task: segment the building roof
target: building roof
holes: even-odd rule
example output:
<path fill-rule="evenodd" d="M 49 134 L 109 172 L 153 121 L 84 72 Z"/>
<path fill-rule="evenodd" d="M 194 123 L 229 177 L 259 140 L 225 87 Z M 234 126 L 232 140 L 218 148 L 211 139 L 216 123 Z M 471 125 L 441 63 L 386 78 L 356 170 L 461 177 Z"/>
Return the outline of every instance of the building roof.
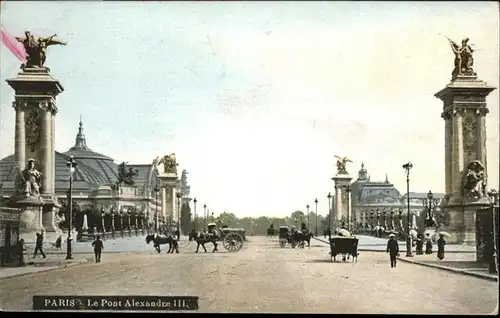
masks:
<path fill-rule="evenodd" d="M 73 156 L 74 158 L 87 159 L 98 159 L 108 161 L 113 161 L 113 159 L 109 157 L 99 153 L 92 151 L 87 145 L 85 136 L 83 132 L 83 126 L 82 119 L 80 119 L 78 132 L 75 139 L 75 145 L 68 150 L 65 154 L 69 156 Z"/>
<path fill-rule="evenodd" d="M 358 172 L 358 177 L 355 182 L 351 185 L 353 204 L 395 205 L 399 205 L 401 195 L 400 193 L 389 180 L 387 174 L 385 181 L 381 182 L 377 181 L 371 181 L 368 172 L 363 163 L 362 162 L 361 168 Z"/>

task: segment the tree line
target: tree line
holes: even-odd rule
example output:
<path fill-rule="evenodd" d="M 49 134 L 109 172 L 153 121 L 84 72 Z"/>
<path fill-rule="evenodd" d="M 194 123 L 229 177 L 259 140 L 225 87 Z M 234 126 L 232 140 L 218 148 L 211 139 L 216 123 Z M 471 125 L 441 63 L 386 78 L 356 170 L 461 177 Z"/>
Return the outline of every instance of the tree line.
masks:
<path fill-rule="evenodd" d="M 284 217 L 270 217 L 266 216 L 238 218 L 235 214 L 228 212 L 224 212 L 219 214 L 209 215 L 206 221 L 203 217 L 203 212 L 196 217 L 196 223 L 194 217 L 188 204 L 184 204 L 181 210 L 181 226 L 184 233 L 190 232 L 194 228 L 201 230 L 209 223 L 216 223 L 219 227 L 225 225 L 231 228 L 244 228 L 249 235 L 266 235 L 268 227 L 272 224 L 276 229 L 282 226 L 295 226 L 299 229 L 302 222 L 308 224 L 308 214 L 301 211 L 295 211 L 290 216 Z M 313 212 L 309 212 L 309 224 L 308 228 L 312 233 L 316 233 L 316 228 L 319 235 L 322 235 L 323 231 L 328 228 L 328 217 L 320 215 L 318 216 Z"/>

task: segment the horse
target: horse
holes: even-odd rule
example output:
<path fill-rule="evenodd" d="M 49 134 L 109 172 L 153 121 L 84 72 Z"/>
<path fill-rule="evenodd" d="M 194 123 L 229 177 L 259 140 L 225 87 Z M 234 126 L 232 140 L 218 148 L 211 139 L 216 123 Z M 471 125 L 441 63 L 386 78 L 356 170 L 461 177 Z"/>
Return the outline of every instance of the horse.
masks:
<path fill-rule="evenodd" d="M 310 241 L 313 236 L 314 238 L 314 235 L 310 232 L 306 231 L 305 233 L 299 232 L 301 231 L 297 231 L 293 233 L 293 239 L 296 243 L 302 247 L 304 247 L 305 242 L 307 242 L 307 247 L 310 248 Z"/>
<path fill-rule="evenodd" d="M 157 234 L 150 234 L 146 236 L 146 243 L 149 244 L 152 240 L 154 244 L 154 247 L 157 251 L 159 253 L 161 252 L 160 245 L 167 244 L 169 244 L 169 248 L 167 252 L 168 253 L 173 253 L 174 251 L 179 254 L 178 244 L 177 240 L 175 240 L 172 236 L 164 237 L 166 236 L 161 236 Z"/>
<path fill-rule="evenodd" d="M 277 230 L 273 228 L 269 227 L 267 230 L 267 237 L 270 238 L 274 238 L 276 235 Z"/>
<path fill-rule="evenodd" d="M 205 253 L 208 250 L 204 247 L 206 243 L 211 243 L 215 246 L 212 252 L 214 252 L 218 251 L 217 246 L 218 246 L 217 242 L 218 238 L 217 235 L 212 234 L 208 233 L 191 232 L 190 234 L 189 232 L 189 241 L 193 241 L 192 240 L 196 241 L 197 245 L 197 247 L 195 253 L 199 253 L 198 252 L 200 245 L 203 247 Z"/>

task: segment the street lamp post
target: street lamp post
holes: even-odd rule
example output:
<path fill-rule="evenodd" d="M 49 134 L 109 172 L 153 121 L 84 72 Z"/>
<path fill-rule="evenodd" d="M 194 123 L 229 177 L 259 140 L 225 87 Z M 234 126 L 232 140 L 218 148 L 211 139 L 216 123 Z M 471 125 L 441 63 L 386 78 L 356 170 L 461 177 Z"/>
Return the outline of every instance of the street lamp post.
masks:
<path fill-rule="evenodd" d="M 413 257 L 412 250 L 412 240 L 410 230 L 411 230 L 410 209 L 410 198 L 409 191 L 410 187 L 409 185 L 410 179 L 409 179 L 411 168 L 412 170 L 413 166 L 411 162 L 409 162 L 401 166 L 405 169 L 407 186 L 407 210 L 408 214 L 407 231 L 407 240 L 406 244 L 407 246 L 407 250 L 406 257 Z"/>
<path fill-rule="evenodd" d="M 180 213 L 181 215 L 180 206 L 180 200 L 182 196 L 182 194 L 179 190 L 176 194 L 177 200 L 177 214 L 178 218 L 177 226 L 177 240 L 180 240 Z"/>
<path fill-rule="evenodd" d="M 495 206 L 498 200 L 498 193 L 495 189 L 491 189 L 488 193 L 488 194 L 490 201 L 492 217 L 493 218 L 492 223 L 493 254 L 491 258 L 489 269 L 490 273 L 494 274 L 498 273 L 498 253 L 497 248 L 498 248 L 497 244 L 496 229 L 497 224 L 496 223 L 496 219 Z"/>
<path fill-rule="evenodd" d="M 315 207 L 316 223 L 316 227 L 315 234 L 317 238 L 318 235 L 318 213 L 317 209 L 318 205 L 318 202 L 317 197 L 314 202 L 315 202 Z"/>
<path fill-rule="evenodd" d="M 105 210 L 103 205 L 101 205 L 101 219 L 102 233 L 102 237 L 104 241 L 105 239 L 105 235 L 106 231 L 105 226 Z"/>
<path fill-rule="evenodd" d="M 204 232 L 206 232 L 206 226 L 207 210 L 207 206 L 205 203 L 203 207 L 204 209 Z"/>
<path fill-rule="evenodd" d="M 196 226 L 197 218 L 196 205 L 197 201 L 196 196 L 193 201 L 194 205 L 194 225 L 193 229 L 194 227 L 194 232 L 196 232 Z"/>
<path fill-rule="evenodd" d="M 331 212 L 332 212 L 331 205 L 331 199 L 332 197 L 330 193 L 329 192 L 327 197 L 328 199 L 329 216 L 329 226 L 328 228 L 329 242 L 331 242 Z"/>
<path fill-rule="evenodd" d="M 111 225 L 112 235 L 112 239 L 115 239 L 115 223 L 114 225 L 115 217 L 115 212 L 113 207 L 111 210 Z"/>
<path fill-rule="evenodd" d="M 154 189 L 155 195 L 155 234 L 158 230 L 158 194 L 160 190 L 157 184 Z"/>
<path fill-rule="evenodd" d="M 119 211 L 120 217 L 120 235 L 122 239 L 124 235 L 124 213 L 122 208 L 120 208 L 120 213 Z"/>
<path fill-rule="evenodd" d="M 433 212 L 435 208 L 436 208 L 438 204 L 437 200 L 435 200 L 433 194 L 431 190 L 430 189 L 427 195 L 427 199 L 423 201 L 423 204 L 426 211 L 426 214 L 424 222 L 425 227 L 436 227 L 437 225 L 435 221 Z"/>
<path fill-rule="evenodd" d="M 69 177 L 69 214 L 68 229 L 67 248 L 67 252 L 66 259 L 68 260 L 73 259 L 72 254 L 72 241 L 71 234 L 72 226 L 73 210 L 72 201 L 73 179 L 73 174 L 75 170 L 75 168 L 77 164 L 74 159 L 72 155 L 69 160 L 66 164 L 69 169 L 70 176 Z"/>
<path fill-rule="evenodd" d="M 307 229 L 311 228 L 310 227 L 310 216 L 309 211 L 310 207 L 308 203 L 306 206 L 307 212 L 307 221 L 308 219 L 307 225 Z"/>

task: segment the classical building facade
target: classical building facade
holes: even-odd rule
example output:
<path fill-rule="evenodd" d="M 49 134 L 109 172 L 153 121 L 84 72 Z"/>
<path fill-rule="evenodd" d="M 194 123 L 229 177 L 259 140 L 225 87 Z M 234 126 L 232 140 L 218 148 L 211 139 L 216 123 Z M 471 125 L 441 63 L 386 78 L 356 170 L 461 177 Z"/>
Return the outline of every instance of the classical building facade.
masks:
<path fill-rule="evenodd" d="M 64 214 L 67 205 L 70 173 L 67 163 L 72 155 L 77 164 L 73 176 L 73 188 L 72 195 L 75 214 L 75 227 L 82 227 L 82 215 L 86 214 L 89 222 L 88 227 L 96 226 L 102 223 L 101 218 L 112 219 L 111 214 L 120 215 L 131 213 L 136 217 L 153 226 L 155 221 L 161 222 L 163 214 L 161 208 L 161 190 L 156 194 L 155 189 L 158 184 L 158 172 L 157 165 L 153 163 L 136 165 L 116 164 L 112 158 L 89 148 L 84 134 L 82 121 L 80 121 L 74 145 L 65 152 L 55 152 L 55 194 L 57 199 L 62 206 L 60 216 Z M 15 194 L 16 179 L 19 173 L 16 167 L 15 155 L 10 155 L 0 160 L 0 186 L 2 199 L 7 202 L 9 198 Z M 157 211 L 159 215 L 157 220 L 154 216 Z M 110 222 L 106 222 L 106 227 L 111 226 Z"/>
<path fill-rule="evenodd" d="M 358 177 L 351 185 L 351 190 L 353 218 L 353 223 L 358 228 L 368 229 L 373 228 L 378 225 L 391 230 L 397 230 L 406 229 L 408 217 L 407 194 L 403 194 L 390 182 L 387 176 L 384 182 L 375 181 L 371 181 L 369 173 L 362 162 L 361 168 L 358 172 Z M 423 223 L 426 216 L 427 193 L 420 193 L 410 192 L 410 205 L 411 227 L 422 232 L 425 227 Z M 439 202 L 445 195 L 441 193 L 434 193 L 434 199 Z M 434 212 L 439 214 L 439 207 L 435 207 Z"/>

